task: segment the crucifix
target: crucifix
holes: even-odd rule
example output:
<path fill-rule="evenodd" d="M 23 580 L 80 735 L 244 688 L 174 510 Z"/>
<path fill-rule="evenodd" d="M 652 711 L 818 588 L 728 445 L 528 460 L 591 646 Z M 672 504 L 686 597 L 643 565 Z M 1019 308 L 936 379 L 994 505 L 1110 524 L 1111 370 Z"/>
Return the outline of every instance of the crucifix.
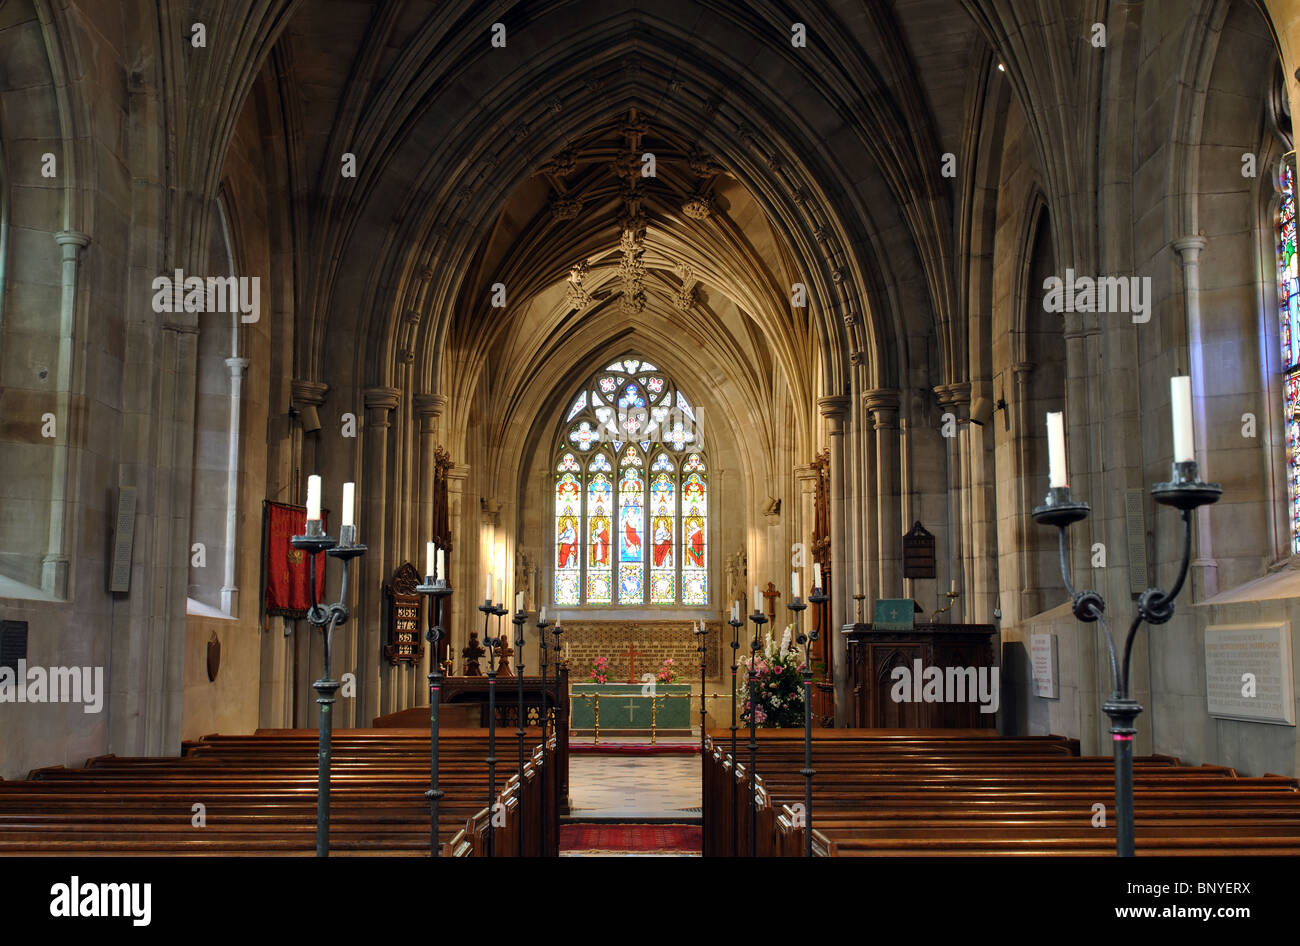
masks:
<path fill-rule="evenodd" d="M 629 675 L 626 683 L 633 684 L 637 682 L 635 675 L 635 666 L 634 662 L 635 656 L 644 656 L 644 652 L 636 651 L 634 643 L 630 639 L 629 644 L 629 648 L 624 654 L 629 660 Z"/>
<path fill-rule="evenodd" d="M 765 610 L 770 622 L 775 623 L 776 599 L 781 597 L 780 592 L 776 590 L 774 584 L 769 581 L 765 589 L 761 592 L 765 602 Z"/>

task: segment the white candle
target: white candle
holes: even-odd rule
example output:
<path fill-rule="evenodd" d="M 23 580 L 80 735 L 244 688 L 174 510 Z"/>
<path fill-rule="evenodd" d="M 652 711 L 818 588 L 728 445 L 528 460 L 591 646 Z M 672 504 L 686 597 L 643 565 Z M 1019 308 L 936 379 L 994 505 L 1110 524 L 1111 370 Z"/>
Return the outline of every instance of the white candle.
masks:
<path fill-rule="evenodd" d="M 570 655 L 569 646 L 569 642 L 565 642 L 565 659 L 567 660 Z"/>
<path fill-rule="evenodd" d="M 436 551 L 436 569 L 434 573 L 435 580 L 444 580 L 444 571 L 445 565 L 444 550 L 439 547 Z"/>
<path fill-rule="evenodd" d="M 1192 417 L 1191 380 L 1187 375 L 1170 378 L 1172 419 L 1173 427 L 1173 462 L 1189 462 L 1194 460 L 1194 443 Z"/>
<path fill-rule="evenodd" d="M 352 526 L 355 524 L 354 519 L 354 510 L 355 484 L 351 482 L 343 484 L 342 503 L 342 526 Z"/>
<path fill-rule="evenodd" d="M 437 573 L 435 567 L 438 553 L 434 542 L 430 541 L 426 543 L 426 567 L 425 576 L 436 578 Z"/>
<path fill-rule="evenodd" d="M 1049 444 L 1049 488 L 1059 488 L 1067 486 L 1068 478 L 1063 420 L 1063 412 L 1050 412 L 1046 414 Z"/>
<path fill-rule="evenodd" d="M 760 613 L 760 597 L 759 586 L 755 585 L 752 589 L 753 595 L 753 601 L 754 613 Z"/>
<path fill-rule="evenodd" d="M 486 580 L 484 600 L 490 602 L 492 598 L 493 577 L 492 573 L 488 572 Z"/>
<path fill-rule="evenodd" d="M 515 606 L 516 612 L 521 612 L 523 609 L 524 596 L 522 592 L 517 592 L 515 598 Z"/>
<path fill-rule="evenodd" d="M 496 582 L 496 596 L 495 601 L 499 604 L 503 603 L 504 593 L 504 583 L 502 578 L 498 578 Z"/>
<path fill-rule="evenodd" d="M 792 599 L 796 599 L 800 597 L 800 589 L 798 576 L 797 572 L 791 572 L 791 593 Z"/>
<path fill-rule="evenodd" d="M 539 619 L 539 623 L 546 624 L 546 618 L 547 610 L 545 606 L 542 606 L 540 610 Z"/>
<path fill-rule="evenodd" d="M 815 562 L 813 566 L 814 572 L 814 588 L 819 591 L 822 587 L 822 571 L 820 562 Z"/>
<path fill-rule="evenodd" d="M 321 517 L 321 477 L 317 475 L 310 475 L 308 479 L 307 502 L 307 520 L 312 521 L 319 521 Z"/>
<path fill-rule="evenodd" d="M 950 591 L 954 593 L 956 592 L 956 583 L 954 578 L 951 582 Z"/>

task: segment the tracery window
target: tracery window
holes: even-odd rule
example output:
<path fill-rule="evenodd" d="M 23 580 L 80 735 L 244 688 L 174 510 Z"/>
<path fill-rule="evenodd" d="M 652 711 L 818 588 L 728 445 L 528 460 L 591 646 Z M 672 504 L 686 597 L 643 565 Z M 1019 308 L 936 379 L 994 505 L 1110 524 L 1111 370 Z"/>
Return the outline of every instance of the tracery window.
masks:
<path fill-rule="evenodd" d="M 665 373 L 644 359 L 631 357 L 612 363 L 592 377 L 571 399 L 558 439 L 555 456 L 555 545 L 553 593 L 555 606 L 705 606 L 708 601 L 708 470 L 694 406 Z"/>
<path fill-rule="evenodd" d="M 1288 487 L 1288 516 L 1291 528 L 1292 553 L 1300 553 L 1300 275 L 1298 271 L 1296 213 L 1295 170 L 1289 161 L 1283 161 L 1280 182 L 1281 198 L 1277 218 L 1277 281 L 1279 304 L 1286 444 L 1286 471 Z"/>

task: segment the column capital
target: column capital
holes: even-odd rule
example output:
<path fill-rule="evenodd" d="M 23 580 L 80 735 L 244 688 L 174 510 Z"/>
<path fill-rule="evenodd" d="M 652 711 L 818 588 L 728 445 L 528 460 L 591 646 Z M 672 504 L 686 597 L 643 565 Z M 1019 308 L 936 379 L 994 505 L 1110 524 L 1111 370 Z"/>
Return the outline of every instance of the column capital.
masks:
<path fill-rule="evenodd" d="M 935 385 L 932 389 L 938 398 L 940 405 L 946 408 L 950 408 L 969 405 L 971 392 L 971 382 L 958 382 L 956 383 Z"/>
<path fill-rule="evenodd" d="M 863 404 L 866 409 L 873 413 L 896 411 L 899 409 L 899 390 L 886 388 L 865 390 L 862 395 Z"/>
<path fill-rule="evenodd" d="M 1172 248 L 1182 256 L 1185 264 L 1196 262 L 1200 251 L 1204 249 L 1207 244 L 1206 238 L 1201 235 L 1189 235 L 1174 240 L 1171 244 Z"/>
<path fill-rule="evenodd" d="M 83 248 L 89 244 L 90 238 L 87 234 L 71 230 L 64 230 L 54 234 L 55 241 L 60 246 L 73 246 L 79 248 Z"/>
<path fill-rule="evenodd" d="M 794 467 L 793 472 L 796 479 L 798 481 L 801 492 L 811 492 L 815 490 L 818 478 L 818 471 L 813 465 L 803 465 Z"/>
<path fill-rule="evenodd" d="M 296 406 L 322 406 L 329 389 L 329 385 L 322 382 L 294 378 L 291 382 L 291 401 Z"/>
<path fill-rule="evenodd" d="M 435 419 L 441 416 L 445 409 L 448 401 L 448 396 L 444 394 L 433 394 L 422 393 L 413 395 L 413 403 L 416 414 L 422 418 L 427 416 Z"/>
<path fill-rule="evenodd" d="M 825 396 L 818 399 L 817 403 L 821 415 L 828 418 L 842 418 L 847 414 L 851 404 L 851 399 L 843 394 L 836 396 Z"/>
<path fill-rule="evenodd" d="M 364 390 L 363 395 L 365 408 L 370 409 L 390 411 L 396 408 L 399 402 L 400 389 L 392 387 L 373 387 Z"/>
<path fill-rule="evenodd" d="M 233 357 L 225 359 L 225 364 L 231 371 L 232 375 L 241 374 L 250 365 L 250 360 L 242 357 Z"/>

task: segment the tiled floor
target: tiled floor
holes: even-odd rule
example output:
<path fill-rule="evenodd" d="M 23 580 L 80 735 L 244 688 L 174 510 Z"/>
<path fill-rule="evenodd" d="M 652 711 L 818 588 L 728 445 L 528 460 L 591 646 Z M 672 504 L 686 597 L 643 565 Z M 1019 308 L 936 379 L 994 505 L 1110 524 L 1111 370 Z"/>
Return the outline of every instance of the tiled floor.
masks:
<path fill-rule="evenodd" d="M 695 754 L 634 757 L 611 755 L 575 755 L 570 758 L 570 805 L 572 820 L 657 820 L 690 821 L 699 819 L 701 811 L 701 772 L 699 756 Z"/>

